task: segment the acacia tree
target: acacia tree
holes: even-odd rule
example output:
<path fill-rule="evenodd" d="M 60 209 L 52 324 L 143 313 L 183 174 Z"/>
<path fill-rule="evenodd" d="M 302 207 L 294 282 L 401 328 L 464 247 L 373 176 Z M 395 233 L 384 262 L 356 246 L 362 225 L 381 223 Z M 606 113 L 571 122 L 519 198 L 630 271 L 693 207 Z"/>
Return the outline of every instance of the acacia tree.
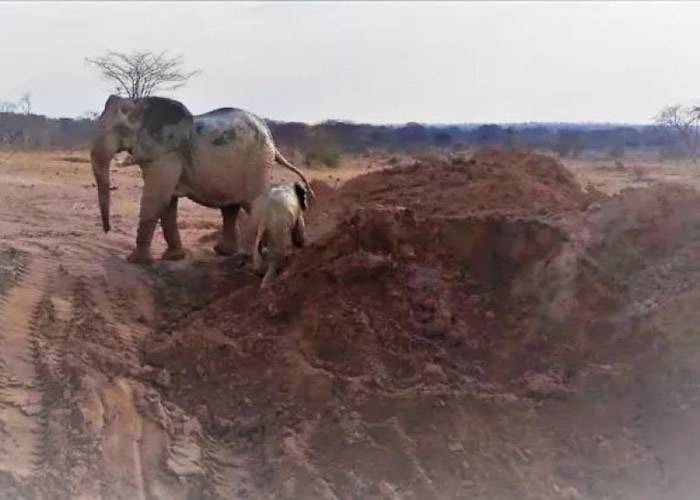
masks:
<path fill-rule="evenodd" d="M 200 70 L 189 71 L 183 70 L 183 60 L 182 56 L 169 57 L 165 52 L 157 53 L 149 51 L 139 51 L 128 54 L 120 52 L 110 51 L 102 55 L 94 58 L 86 58 L 87 63 L 96 67 L 105 79 L 111 82 L 114 86 L 114 91 L 119 95 L 131 98 L 137 98 L 149 96 L 157 92 L 174 90 L 183 86 L 194 76 L 200 73 Z"/>
<path fill-rule="evenodd" d="M 700 144 L 700 107 L 696 106 L 671 105 L 666 107 L 656 116 L 654 121 L 658 125 L 676 132 L 690 153 L 693 163 L 697 162 L 698 147 Z"/>

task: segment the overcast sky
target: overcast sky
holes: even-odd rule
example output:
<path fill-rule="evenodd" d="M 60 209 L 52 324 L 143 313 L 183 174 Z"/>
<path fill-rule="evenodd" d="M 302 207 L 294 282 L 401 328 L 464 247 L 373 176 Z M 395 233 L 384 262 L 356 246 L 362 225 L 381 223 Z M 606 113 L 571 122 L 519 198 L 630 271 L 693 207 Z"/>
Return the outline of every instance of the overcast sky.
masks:
<path fill-rule="evenodd" d="M 203 73 L 174 95 L 196 113 L 223 106 L 240 107 L 273 119 L 309 121 L 345 119 L 375 123 L 426 122 L 521 122 L 528 121 L 647 122 L 665 104 L 700 101 L 700 3 L 581 3 L 439 3 L 435 2 L 339 3 L 335 2 L 265 3 L 172 3 L 0 2 L 0 100 L 16 100 L 26 89 L 32 92 L 35 112 L 52 116 L 76 116 L 90 110 L 100 111 L 111 88 L 83 60 L 107 50 L 166 50 L 183 55 L 187 64 Z"/>

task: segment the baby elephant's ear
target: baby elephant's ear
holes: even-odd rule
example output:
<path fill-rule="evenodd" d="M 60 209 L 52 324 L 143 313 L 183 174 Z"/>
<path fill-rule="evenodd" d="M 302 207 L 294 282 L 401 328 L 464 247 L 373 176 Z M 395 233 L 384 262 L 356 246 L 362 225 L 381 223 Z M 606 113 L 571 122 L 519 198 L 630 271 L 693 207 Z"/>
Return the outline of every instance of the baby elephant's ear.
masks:
<path fill-rule="evenodd" d="M 297 197 L 301 206 L 302 210 L 306 210 L 308 206 L 307 194 L 306 190 L 302 184 L 298 182 L 294 182 L 294 190 Z"/>

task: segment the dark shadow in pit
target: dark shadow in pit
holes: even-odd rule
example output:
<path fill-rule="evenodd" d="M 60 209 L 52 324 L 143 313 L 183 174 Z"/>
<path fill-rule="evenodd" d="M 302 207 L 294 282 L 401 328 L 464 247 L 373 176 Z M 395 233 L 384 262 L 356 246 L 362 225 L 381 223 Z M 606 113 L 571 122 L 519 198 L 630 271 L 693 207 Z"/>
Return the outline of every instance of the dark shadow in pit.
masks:
<path fill-rule="evenodd" d="M 157 330 L 166 329 L 170 330 L 184 322 L 187 317 L 221 297 L 245 287 L 258 287 L 259 279 L 250 269 L 250 257 L 246 255 L 223 257 L 203 254 L 189 257 L 180 261 L 167 261 L 157 260 L 150 265 L 142 266 L 129 263 L 119 257 L 110 257 L 104 261 L 105 279 L 109 288 L 127 297 L 134 308 L 134 316 L 147 318 Z"/>
<path fill-rule="evenodd" d="M 259 279 L 250 269 L 250 256 L 244 255 L 231 257 L 223 257 L 207 256 L 175 262 L 160 261 L 147 268 L 151 281 L 155 314 L 159 324 L 169 328 L 182 322 L 192 313 L 200 310 L 219 298 L 245 287 L 258 287 Z"/>

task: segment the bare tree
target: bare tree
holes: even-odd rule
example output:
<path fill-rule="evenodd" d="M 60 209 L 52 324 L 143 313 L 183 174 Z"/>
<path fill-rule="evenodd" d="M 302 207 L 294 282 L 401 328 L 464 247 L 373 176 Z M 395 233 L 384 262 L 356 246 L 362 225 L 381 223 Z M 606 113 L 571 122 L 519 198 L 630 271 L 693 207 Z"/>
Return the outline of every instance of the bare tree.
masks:
<path fill-rule="evenodd" d="M 136 98 L 148 96 L 160 91 L 174 90 L 183 86 L 194 76 L 200 73 L 200 70 L 186 71 L 182 68 L 183 64 L 182 56 L 169 57 L 165 52 L 157 53 L 149 51 L 139 51 L 129 54 L 118 52 L 110 51 L 96 58 L 86 58 L 86 62 L 96 67 L 101 73 L 103 77 L 114 85 L 114 90 L 117 94 L 131 98 Z"/>
<path fill-rule="evenodd" d="M 664 108 L 654 119 L 656 124 L 674 131 L 678 134 L 684 144 L 689 150 L 693 163 L 697 162 L 698 147 L 700 144 L 700 107 L 696 106 L 671 105 Z"/>
<path fill-rule="evenodd" d="M 16 104 L 8 101 L 0 101 L 0 113 L 11 113 L 15 111 L 16 109 Z"/>
<path fill-rule="evenodd" d="M 25 92 L 19 100 L 17 104 L 17 108 L 24 114 L 27 115 L 31 114 L 32 108 L 31 92 Z"/>

